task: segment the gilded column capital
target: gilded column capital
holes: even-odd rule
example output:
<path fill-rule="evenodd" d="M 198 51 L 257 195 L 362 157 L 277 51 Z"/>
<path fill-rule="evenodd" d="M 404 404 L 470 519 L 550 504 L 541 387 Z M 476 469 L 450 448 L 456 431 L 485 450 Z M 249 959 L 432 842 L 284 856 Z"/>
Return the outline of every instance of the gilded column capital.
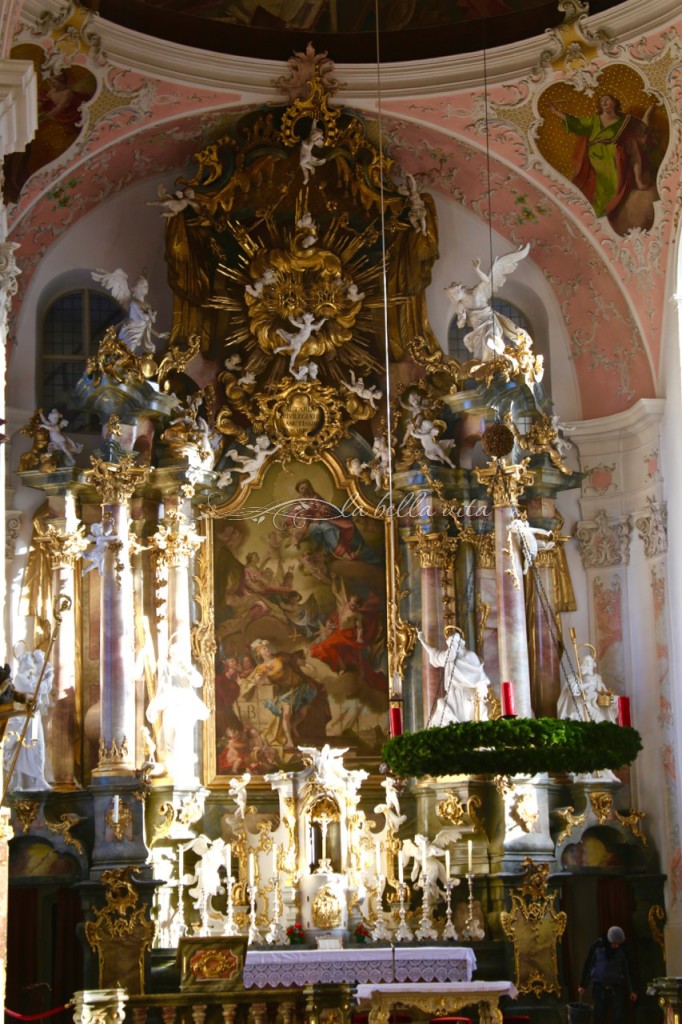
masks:
<path fill-rule="evenodd" d="M 89 542 L 85 534 L 85 528 L 82 523 L 72 532 L 68 534 L 61 533 L 53 524 L 49 524 L 43 530 L 37 520 L 35 524 L 34 542 L 43 548 L 50 562 L 51 569 L 56 570 L 63 567 L 73 568 L 76 561 L 87 547 Z"/>
<path fill-rule="evenodd" d="M 525 459 L 520 463 L 507 465 L 501 460 L 495 460 L 486 467 L 474 469 L 478 482 L 484 486 L 493 500 L 494 507 L 510 507 L 516 504 L 526 488 L 533 483 L 535 475 L 528 467 L 529 459 Z"/>
<path fill-rule="evenodd" d="M 150 539 L 152 551 L 152 557 L 159 567 L 179 567 L 187 564 L 188 559 L 197 551 L 203 542 L 204 538 L 198 535 L 189 523 L 180 523 L 173 528 L 160 523 L 156 532 Z"/>
<path fill-rule="evenodd" d="M 458 542 L 458 538 L 449 536 L 444 533 L 427 533 L 420 528 L 416 533 L 408 537 L 408 543 L 414 546 L 419 559 L 421 568 L 447 568 L 453 560 Z"/>
<path fill-rule="evenodd" d="M 146 479 L 148 472 L 147 467 L 138 467 L 135 463 L 137 457 L 135 453 L 125 453 L 118 462 L 109 462 L 93 456 L 89 457 L 93 468 L 86 474 L 90 482 L 96 489 L 100 495 L 103 504 L 127 504 L 136 488 Z"/>

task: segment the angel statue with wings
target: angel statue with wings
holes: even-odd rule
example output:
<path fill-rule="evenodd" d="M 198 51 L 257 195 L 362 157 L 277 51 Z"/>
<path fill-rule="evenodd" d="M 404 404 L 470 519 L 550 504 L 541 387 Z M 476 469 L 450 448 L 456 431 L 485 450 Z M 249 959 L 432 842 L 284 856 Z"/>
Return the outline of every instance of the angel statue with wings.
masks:
<path fill-rule="evenodd" d="M 147 277 L 142 273 L 130 288 L 128 281 L 128 275 L 119 268 L 110 273 L 102 270 L 92 273 L 92 278 L 106 289 L 119 304 L 127 315 L 118 329 L 118 336 L 132 352 L 155 353 L 154 337 L 161 339 L 168 338 L 168 332 L 159 333 L 155 330 L 156 312 L 146 300 L 149 287 Z"/>
<path fill-rule="evenodd" d="M 480 280 L 476 286 L 466 287 L 459 282 L 453 282 L 445 291 L 456 312 L 457 324 L 460 328 L 467 325 L 471 328 L 462 340 L 475 360 L 485 362 L 505 353 L 505 344 L 518 345 L 519 335 L 527 334 L 509 318 L 493 309 L 493 296 L 498 293 L 507 278 L 528 254 L 530 246 L 526 244 L 515 251 L 496 258 L 493 262 L 490 275 L 485 274 L 480 267 L 480 260 L 474 260 L 473 265 Z"/>

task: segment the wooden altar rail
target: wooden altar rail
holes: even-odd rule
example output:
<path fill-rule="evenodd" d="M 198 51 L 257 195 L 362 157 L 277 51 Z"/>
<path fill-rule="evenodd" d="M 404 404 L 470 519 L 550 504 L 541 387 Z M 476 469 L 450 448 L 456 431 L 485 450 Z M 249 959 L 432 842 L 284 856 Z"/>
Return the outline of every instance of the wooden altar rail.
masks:
<path fill-rule="evenodd" d="M 187 991 L 180 993 L 130 995 L 126 1004 L 126 1024 L 303 1024 L 350 1024 L 354 1008 L 353 987 L 348 985 L 308 985 L 298 988 L 246 989 L 203 991 Z"/>

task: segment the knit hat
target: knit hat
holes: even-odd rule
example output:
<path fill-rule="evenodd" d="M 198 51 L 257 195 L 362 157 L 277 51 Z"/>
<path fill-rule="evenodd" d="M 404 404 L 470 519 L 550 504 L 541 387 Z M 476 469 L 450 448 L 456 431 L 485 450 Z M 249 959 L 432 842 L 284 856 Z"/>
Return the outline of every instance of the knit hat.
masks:
<path fill-rule="evenodd" d="M 610 943 L 617 943 L 622 944 L 625 940 L 625 935 L 623 930 L 617 926 L 613 926 L 608 929 L 607 938 Z"/>

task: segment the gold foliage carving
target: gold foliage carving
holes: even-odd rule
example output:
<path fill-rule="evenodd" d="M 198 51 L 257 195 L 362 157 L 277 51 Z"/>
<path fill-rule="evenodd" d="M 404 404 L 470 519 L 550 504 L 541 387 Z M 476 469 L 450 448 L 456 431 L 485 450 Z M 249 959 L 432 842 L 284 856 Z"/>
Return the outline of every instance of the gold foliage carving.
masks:
<path fill-rule="evenodd" d="M 73 812 L 69 812 L 61 815 L 59 822 L 51 822 L 45 819 L 45 825 L 48 830 L 61 835 L 63 842 L 68 846 L 73 846 L 79 855 L 84 855 L 84 849 L 82 843 L 76 838 L 71 835 L 71 830 L 86 819 Z"/>
<path fill-rule="evenodd" d="M 14 810 L 21 824 L 23 833 L 27 833 L 30 829 L 38 814 L 40 806 L 40 802 L 31 800 L 18 800 L 13 803 Z"/>
<path fill-rule="evenodd" d="M 528 857 L 524 860 L 525 876 L 520 886 L 511 891 L 511 910 L 501 914 L 501 922 L 506 936 L 514 944 L 515 984 L 521 994 L 531 992 L 538 996 L 543 992 L 554 992 L 557 996 L 561 994 L 558 976 L 557 943 L 565 930 L 567 918 L 565 912 L 555 910 L 555 894 L 547 892 L 548 863 L 536 864 Z"/>
<path fill-rule="evenodd" d="M 613 794 L 602 791 L 598 791 L 589 793 L 590 801 L 593 811 L 597 818 L 600 825 L 604 825 L 611 816 L 613 801 Z"/>
<path fill-rule="evenodd" d="M 576 815 L 572 806 L 556 810 L 556 815 L 563 821 L 564 827 L 557 838 L 557 846 L 561 845 L 562 842 L 570 836 L 573 830 L 583 824 L 586 818 L 586 814 Z"/>
<path fill-rule="evenodd" d="M 665 943 L 662 925 L 666 919 L 666 913 L 664 907 L 657 905 L 652 905 L 649 910 L 648 915 L 648 922 L 652 938 L 660 947 L 664 959 L 665 961 Z"/>
<path fill-rule="evenodd" d="M 90 946 L 99 955 L 99 988 L 112 987 L 118 965 L 113 962 L 116 949 L 120 951 L 122 944 L 137 946 L 138 953 L 137 968 L 137 978 L 129 978 L 128 982 L 139 992 L 143 991 L 144 973 L 144 954 L 151 946 L 154 934 L 154 927 L 147 915 L 148 908 L 146 904 L 139 904 L 139 898 L 132 883 L 132 874 L 139 870 L 130 866 L 123 869 L 105 870 L 99 879 L 105 887 L 105 905 L 94 910 L 93 919 L 85 923 L 85 935 Z M 124 978 L 120 978 L 121 983 L 125 984 Z"/>

